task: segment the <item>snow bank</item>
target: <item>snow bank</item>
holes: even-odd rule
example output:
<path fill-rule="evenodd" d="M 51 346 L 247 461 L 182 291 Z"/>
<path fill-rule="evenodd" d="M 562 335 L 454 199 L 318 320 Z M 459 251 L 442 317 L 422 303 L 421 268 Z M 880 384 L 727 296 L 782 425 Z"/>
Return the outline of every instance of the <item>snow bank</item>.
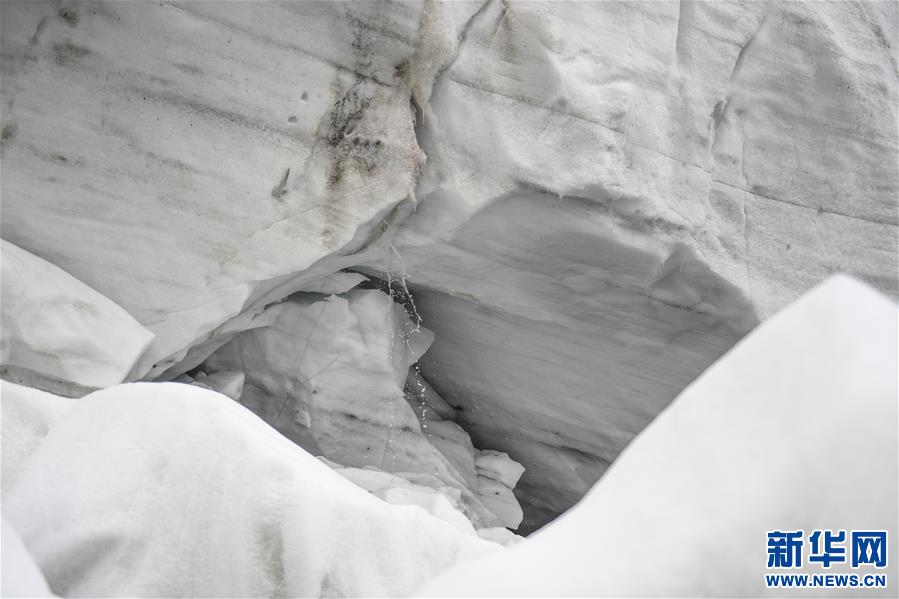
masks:
<path fill-rule="evenodd" d="M 0 529 L 0 543 L 2 547 L 0 554 L 0 564 L 3 574 L 0 580 L 0 596 L 5 597 L 50 597 L 54 596 L 47 585 L 46 581 L 19 536 L 10 524 L 3 517 Z"/>
<path fill-rule="evenodd" d="M 347 467 L 321 457 L 319 459 L 345 478 L 365 490 L 388 503 L 396 505 L 416 505 L 424 509 L 434 517 L 447 522 L 464 531 L 472 534 L 476 532 L 471 522 L 463 513 L 464 509 L 461 504 L 461 490 L 450 487 L 438 487 L 416 484 L 404 477 L 369 466 L 363 468 Z"/>
<path fill-rule="evenodd" d="M 3 514 L 21 535 L 54 592 L 67 596 L 231 596 L 395 596 L 405 594 L 456 561 L 488 552 L 499 547 L 428 515 L 421 507 L 389 505 L 362 490 L 277 433 L 252 413 L 224 396 L 196 386 L 173 383 L 135 383 L 88 394 L 54 422 L 14 483 L 3 488 Z"/>
<path fill-rule="evenodd" d="M 856 281 L 842 276 L 830 279 L 760 327 L 700 377 L 629 446 L 608 473 L 578 505 L 542 531 L 504 553 L 447 572 L 420 592 L 428 596 L 543 596 L 602 595 L 733 596 L 784 595 L 784 590 L 768 591 L 764 585 L 766 531 L 784 527 L 792 529 L 888 529 L 891 542 L 887 575 L 892 587 L 880 591 L 895 597 L 897 512 L 897 310 L 895 304 Z"/>
<path fill-rule="evenodd" d="M 6 381 L 0 379 L 0 438 L 2 466 L 2 489 L 8 489 L 14 483 L 29 457 L 34 453 L 49 431 L 51 425 L 58 420 L 76 401 Z"/>
<path fill-rule="evenodd" d="M 141 376 L 174 378 L 196 367 L 241 329 L 260 325 L 254 315 L 299 290 L 340 294 L 359 280 L 341 268 L 404 274 L 426 324 L 438 337 L 421 369 L 479 445 L 507 453 L 527 469 L 516 488 L 529 528 L 556 516 L 584 494 L 629 441 L 692 380 L 755 324 L 833 272 L 851 272 L 896 295 L 897 100 L 895 2 L 475 2 L 106 3 L 102 6 L 2 1 L 2 237 L 53 262 L 123 307 L 157 336 L 136 368 Z"/>
<path fill-rule="evenodd" d="M 1 241 L 0 263 L 2 270 L 2 289 L 0 343 L 0 371 L 5 377 L 48 390 L 73 395 L 123 382 L 152 340 L 154 336 L 120 306 L 56 266 L 6 241 Z"/>

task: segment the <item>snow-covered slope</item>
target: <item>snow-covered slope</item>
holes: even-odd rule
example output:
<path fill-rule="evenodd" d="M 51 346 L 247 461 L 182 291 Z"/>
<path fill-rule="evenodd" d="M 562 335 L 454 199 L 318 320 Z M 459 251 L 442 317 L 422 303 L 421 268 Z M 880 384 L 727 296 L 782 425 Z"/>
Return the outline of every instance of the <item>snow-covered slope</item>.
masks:
<path fill-rule="evenodd" d="M 21 539 L 11 525 L 4 518 L 0 527 L 0 532 L 2 536 L 0 556 L 0 570 L 3 574 L 0 584 L 0 596 L 12 598 L 40 597 L 42 598 L 55 597 L 48 587 L 47 583 Z"/>
<path fill-rule="evenodd" d="M 778 529 L 888 530 L 888 588 L 859 590 L 865 595 L 895 596 L 897 581 L 897 401 L 899 394 L 899 320 L 895 303 L 859 282 L 840 276 L 826 282 L 762 325 L 694 382 L 626 449 L 608 473 L 580 503 L 549 526 L 504 553 L 450 571 L 421 591 L 426 596 L 781 596 L 785 589 L 765 589 L 766 531 Z M 847 589 L 821 589 L 816 594 L 848 595 Z M 821 571 L 806 561 L 803 571 Z"/>
<path fill-rule="evenodd" d="M 225 396 L 195 386 L 176 383 L 139 383 L 108 388 L 74 402 L 62 414 L 32 411 L 32 426 L 48 430 L 39 445 L 14 452 L 16 456 L 26 455 L 13 482 L 3 485 L 3 515 L 19 534 L 54 592 L 62 596 L 235 597 L 399 596 L 408 593 L 441 570 L 459 561 L 500 549 L 498 545 L 480 539 L 471 528 L 467 533 L 414 505 L 390 505 L 364 491 L 277 433 L 253 414 Z M 4 430 L 10 405 L 34 400 L 30 393 L 4 381 L 2 391 Z M 17 445 L 4 437 L 3 459 Z M 16 579 L 26 573 L 3 571 L 4 578 Z M 13 550 L 4 534 L 3 554 Z"/>
<path fill-rule="evenodd" d="M 18 478 L 28 460 L 47 435 L 52 424 L 64 414 L 75 404 L 75 400 L 13 383 L 0 379 L 0 424 L 2 452 L 0 456 L 2 460 L 0 489 L 9 489 Z"/>
<path fill-rule="evenodd" d="M 243 331 L 259 331 L 276 323 L 278 303 L 298 291 L 344 294 L 359 278 L 349 268 L 401 285 L 403 302 L 437 337 L 410 380 L 432 400 L 418 403 L 441 418 L 417 417 L 419 441 L 427 424 L 433 445 L 478 476 L 467 487 L 501 495 L 494 505 L 510 523 L 519 517 L 508 483 L 511 461 L 501 474 L 471 464 L 475 450 L 504 452 L 526 469 L 517 488 L 527 531 L 553 518 L 580 498 L 629 442 L 677 393 L 756 324 L 834 272 L 846 272 L 897 296 L 897 18 L 895 2 L 524 2 L 496 0 L 464 2 L 112 3 L 0 2 L 2 211 L 0 236 L 61 268 L 128 312 L 156 336 L 128 378 L 173 379 L 193 370 Z M 206 382 L 239 397 L 240 381 L 267 378 L 234 366 Z M 342 334 L 338 318 L 318 334 Z M 380 424 L 360 437 L 384 438 Z M 327 365 L 327 349 L 308 363 Z"/>

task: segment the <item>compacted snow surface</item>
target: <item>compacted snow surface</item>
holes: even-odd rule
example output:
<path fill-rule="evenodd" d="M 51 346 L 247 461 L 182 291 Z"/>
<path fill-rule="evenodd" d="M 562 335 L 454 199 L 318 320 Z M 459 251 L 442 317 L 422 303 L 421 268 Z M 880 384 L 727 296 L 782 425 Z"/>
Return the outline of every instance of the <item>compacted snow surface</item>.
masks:
<path fill-rule="evenodd" d="M 55 594 L 67 596 L 397 596 L 411 593 L 424 583 L 423 595 L 752 595 L 763 594 L 764 534 L 770 527 L 887 529 L 896 539 L 897 309 L 891 301 L 850 278 L 836 276 L 763 325 L 689 386 L 629 447 L 610 471 L 576 507 L 541 532 L 509 549 L 480 539 L 466 519 L 439 495 L 401 485 L 393 492 L 412 505 L 391 505 L 363 490 L 390 487 L 378 471 L 337 472 L 295 445 L 238 403 L 213 391 L 178 383 L 121 384 L 74 401 L 3 381 L 3 436 L 4 588 L 41 593 L 41 579 L 18 538 L 19 534 Z M 887 574 L 895 577 L 895 540 Z M 458 562 L 466 562 L 429 583 L 430 579 Z"/>
<path fill-rule="evenodd" d="M 109 388 L 68 404 L 64 413 L 42 411 L 32 406 L 45 400 L 44 396 L 3 381 L 4 432 L 11 426 L 40 428 L 49 431 L 37 447 L 23 436 L 32 452 L 25 458 L 16 439 L 4 439 L 3 470 L 14 469 L 17 476 L 3 486 L 3 515 L 22 538 L 55 593 L 66 596 L 235 597 L 397 596 L 407 594 L 433 575 L 461 559 L 482 555 L 500 547 L 428 514 L 422 507 L 389 505 L 350 482 L 276 432 L 255 415 L 223 395 L 194 386 L 175 383 L 136 383 Z M 30 411 L 32 419 L 7 422 L 6 413 Z M 12 584 L 29 571 L 3 571 Z"/>
<path fill-rule="evenodd" d="M 759 594 L 765 526 L 886 527 L 895 533 L 895 460 L 895 300 L 899 295 L 899 53 L 899 4 L 889 2 L 563 1 L 473 0 L 230 2 L 8 1 L 0 1 L 0 238 L 0 371 L 2 402 L 3 593 L 78 596 L 337 596 L 410 594 L 453 566 L 427 593 Z M 836 273 L 843 273 L 789 309 L 779 312 Z"/>

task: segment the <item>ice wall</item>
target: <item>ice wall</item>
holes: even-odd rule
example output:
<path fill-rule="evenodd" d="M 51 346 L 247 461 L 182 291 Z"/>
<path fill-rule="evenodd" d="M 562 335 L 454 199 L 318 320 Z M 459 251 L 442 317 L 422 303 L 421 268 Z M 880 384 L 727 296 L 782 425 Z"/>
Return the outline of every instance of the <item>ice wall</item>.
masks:
<path fill-rule="evenodd" d="M 277 304 L 298 291 L 342 294 L 350 288 L 333 282 L 335 273 L 349 267 L 389 281 L 398 272 L 415 301 L 421 324 L 437 337 L 416 371 L 452 424 L 434 425 L 447 440 L 469 438 L 473 449 L 502 451 L 526 468 L 517 490 L 528 530 L 549 520 L 579 498 L 623 448 L 682 388 L 756 324 L 834 271 L 849 272 L 892 296 L 897 296 L 897 9 L 894 3 L 512 2 L 197 3 L 3 2 L 1 87 L 2 238 L 67 272 L 121 308 L 155 336 L 126 379 L 174 379 L 194 370 L 237 336 L 275 325 Z M 214 383 L 239 397 L 239 382 L 266 376 L 230 366 Z M 409 423 L 417 437 L 429 420 L 417 417 Z M 442 444 L 461 460 L 467 445 Z M 514 502 L 502 494 L 505 516 L 514 517 Z"/>

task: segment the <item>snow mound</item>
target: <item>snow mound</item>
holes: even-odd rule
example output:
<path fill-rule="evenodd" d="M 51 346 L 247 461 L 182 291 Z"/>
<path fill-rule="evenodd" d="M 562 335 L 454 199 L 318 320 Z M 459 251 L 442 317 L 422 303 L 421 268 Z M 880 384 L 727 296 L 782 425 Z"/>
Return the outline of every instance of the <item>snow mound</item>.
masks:
<path fill-rule="evenodd" d="M 349 482 L 227 397 L 196 386 L 173 383 L 134 383 L 95 392 L 78 401 L 47 426 L 48 432 L 27 460 L 12 485 L 3 487 L 3 515 L 17 530 L 55 593 L 66 596 L 260 597 L 265 596 L 394 596 L 406 594 L 454 562 L 499 548 L 430 515 L 418 506 L 391 506 Z"/>
<path fill-rule="evenodd" d="M 0 440 L 2 464 L 2 484 L 4 491 L 14 484 L 29 458 L 36 450 L 47 435 L 52 424 L 62 416 L 71 406 L 75 405 L 75 400 L 59 396 L 6 381 L 0 379 L 0 414 L 2 421 L 0 425 Z"/>
<path fill-rule="evenodd" d="M 764 588 L 766 531 L 777 529 L 887 529 L 890 541 L 888 579 L 891 586 L 879 591 L 895 597 L 897 496 L 897 313 L 896 304 L 848 277 L 838 276 L 829 280 L 765 323 L 689 386 L 623 453 L 608 473 L 578 505 L 543 530 L 507 551 L 446 573 L 420 591 L 425 596 L 625 596 L 735 596 L 784 595 L 785 590 Z"/>
<path fill-rule="evenodd" d="M 4 377 L 48 390 L 74 396 L 123 382 L 152 340 L 154 336 L 120 306 L 56 266 L 8 242 L 0 240 L 0 264 L 2 268 L 2 333 L 0 337 L 0 372 Z"/>
<path fill-rule="evenodd" d="M 54 597 L 40 571 L 17 533 L 9 523 L 3 517 L 0 529 L 0 543 L 2 543 L 2 552 L 0 552 L 0 564 L 3 574 L 0 584 L 0 596 L 21 598 L 28 597 Z"/>

